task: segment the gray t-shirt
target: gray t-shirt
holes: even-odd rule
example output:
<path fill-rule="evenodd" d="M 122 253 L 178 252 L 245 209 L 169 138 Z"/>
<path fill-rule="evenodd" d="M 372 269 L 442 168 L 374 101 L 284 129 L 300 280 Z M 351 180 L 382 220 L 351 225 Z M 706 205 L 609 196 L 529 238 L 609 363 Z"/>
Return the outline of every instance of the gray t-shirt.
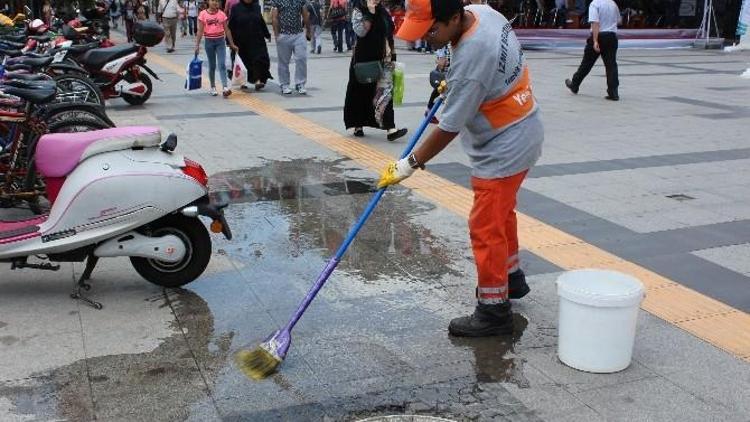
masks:
<path fill-rule="evenodd" d="M 468 155 L 473 168 L 472 176 L 488 179 L 507 177 L 521 172 L 533 166 L 540 156 L 544 133 L 537 104 L 533 96 L 528 72 L 521 47 L 507 19 L 490 7 L 483 5 L 472 5 L 465 7 L 466 12 L 472 13 L 476 20 L 474 24 L 453 48 L 450 71 L 447 76 L 448 92 L 439 127 L 447 132 L 459 132 L 463 148 Z"/>

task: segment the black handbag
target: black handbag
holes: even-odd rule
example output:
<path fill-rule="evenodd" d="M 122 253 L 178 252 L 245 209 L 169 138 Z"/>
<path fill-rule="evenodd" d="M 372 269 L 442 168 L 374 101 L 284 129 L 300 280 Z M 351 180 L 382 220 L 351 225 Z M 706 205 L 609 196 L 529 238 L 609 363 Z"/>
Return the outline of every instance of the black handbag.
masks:
<path fill-rule="evenodd" d="M 446 79 L 446 75 L 445 72 L 440 71 L 436 69 L 432 71 L 431 71 L 429 75 L 429 80 L 430 84 L 433 88 L 437 88 L 440 84 L 440 83 Z"/>
<path fill-rule="evenodd" d="M 370 61 L 368 62 L 354 63 L 354 69 L 355 77 L 358 83 L 365 84 L 375 83 L 380 77 L 383 70 L 382 61 Z"/>

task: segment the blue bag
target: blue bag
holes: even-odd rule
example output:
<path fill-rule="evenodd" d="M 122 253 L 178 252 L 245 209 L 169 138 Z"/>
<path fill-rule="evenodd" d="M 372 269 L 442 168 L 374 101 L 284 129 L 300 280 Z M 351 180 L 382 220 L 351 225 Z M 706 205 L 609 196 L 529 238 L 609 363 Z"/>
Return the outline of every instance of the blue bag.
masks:
<path fill-rule="evenodd" d="M 202 60 L 199 59 L 197 53 L 194 58 L 188 65 L 186 71 L 186 75 L 185 90 L 195 90 L 201 88 L 202 76 Z"/>

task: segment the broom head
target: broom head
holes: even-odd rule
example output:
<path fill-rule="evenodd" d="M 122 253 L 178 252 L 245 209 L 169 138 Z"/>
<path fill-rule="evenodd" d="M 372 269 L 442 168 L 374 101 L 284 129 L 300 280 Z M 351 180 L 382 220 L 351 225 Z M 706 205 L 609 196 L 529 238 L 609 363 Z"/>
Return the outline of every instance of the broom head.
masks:
<path fill-rule="evenodd" d="M 288 332 L 277 331 L 265 341 L 254 349 L 250 350 L 244 349 L 237 352 L 235 356 L 236 363 L 241 371 L 248 377 L 254 380 L 262 380 L 274 373 L 283 360 L 290 345 L 291 337 Z"/>

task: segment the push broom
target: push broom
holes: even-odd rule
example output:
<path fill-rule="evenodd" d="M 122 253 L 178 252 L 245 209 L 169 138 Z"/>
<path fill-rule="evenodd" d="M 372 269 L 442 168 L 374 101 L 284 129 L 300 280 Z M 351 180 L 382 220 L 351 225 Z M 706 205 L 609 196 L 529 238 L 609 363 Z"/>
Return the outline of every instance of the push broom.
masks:
<path fill-rule="evenodd" d="M 275 332 L 253 350 L 239 350 L 235 356 L 239 369 L 247 376 L 256 380 L 261 380 L 272 374 L 283 361 L 291 345 L 291 331 L 328 279 L 338 264 L 351 243 L 370 215 L 382 197 L 387 187 L 382 187 L 375 193 L 357 222 L 353 226 L 333 257 L 329 261 L 288 322 L 283 328 Z M 440 95 L 422 122 L 417 131 L 411 138 L 400 158 L 404 158 L 409 155 L 432 118 L 436 113 L 444 99 Z M 440 87 L 441 93 L 445 88 L 444 82 Z"/>

